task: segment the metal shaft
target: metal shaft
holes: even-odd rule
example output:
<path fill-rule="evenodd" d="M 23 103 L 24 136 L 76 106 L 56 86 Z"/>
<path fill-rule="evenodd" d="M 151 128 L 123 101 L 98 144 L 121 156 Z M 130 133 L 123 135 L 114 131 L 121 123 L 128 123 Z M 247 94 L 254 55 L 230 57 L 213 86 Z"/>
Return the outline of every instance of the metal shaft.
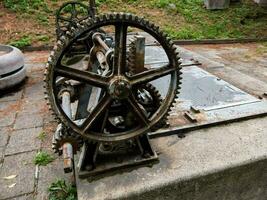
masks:
<path fill-rule="evenodd" d="M 69 143 L 64 143 L 63 146 L 63 155 L 64 167 L 64 171 L 65 173 L 69 173 L 73 172 L 73 148 L 71 144 Z M 62 99 L 62 108 L 67 116 L 71 119 L 72 117 L 71 106 L 70 93 L 66 91 L 67 92 L 63 92 Z"/>
<path fill-rule="evenodd" d="M 107 51 L 110 49 L 107 45 L 103 40 L 99 34 L 98 34 L 94 36 L 96 37 L 95 38 L 102 47 Z"/>
<path fill-rule="evenodd" d="M 63 153 L 64 167 L 64 171 L 65 173 L 69 173 L 73 172 L 73 148 L 71 144 L 69 143 L 65 143 L 63 146 Z"/>
<path fill-rule="evenodd" d="M 64 92 L 62 96 L 62 108 L 65 113 L 70 119 L 72 118 L 71 109 L 70 93 L 68 92 Z"/>

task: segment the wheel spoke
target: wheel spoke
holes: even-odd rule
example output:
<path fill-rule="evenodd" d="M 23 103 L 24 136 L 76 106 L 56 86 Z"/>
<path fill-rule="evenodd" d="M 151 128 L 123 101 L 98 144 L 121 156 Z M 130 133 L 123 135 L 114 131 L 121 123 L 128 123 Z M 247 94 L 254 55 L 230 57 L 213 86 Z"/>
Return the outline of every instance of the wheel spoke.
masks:
<path fill-rule="evenodd" d="M 56 75 L 68 78 L 74 80 L 86 83 L 97 87 L 104 88 L 108 87 L 109 83 L 109 79 L 107 77 L 103 77 L 94 73 L 86 71 L 82 71 L 77 69 L 65 66 L 59 65 L 61 66 L 57 66 L 54 71 Z"/>
<path fill-rule="evenodd" d="M 77 18 L 77 14 L 76 7 L 75 3 L 72 4 L 71 14 L 72 18 Z"/>
<path fill-rule="evenodd" d="M 149 123 L 149 121 L 143 110 L 140 107 L 140 106 L 136 100 L 133 94 L 133 93 L 129 96 L 128 101 L 131 106 L 133 111 L 138 118 L 144 125 L 148 125 Z"/>
<path fill-rule="evenodd" d="M 108 107 L 110 104 L 112 100 L 110 96 L 108 94 L 104 94 L 106 95 L 101 99 L 93 110 L 83 124 L 82 127 L 81 126 L 83 132 L 86 133 L 87 130 L 93 125 L 94 121 L 98 119 L 98 118 L 102 113 L 106 112 Z"/>
<path fill-rule="evenodd" d="M 129 77 L 131 81 L 131 84 L 134 85 L 147 83 L 157 79 L 165 76 L 175 71 L 175 68 L 170 68 L 169 65 L 167 65 L 160 68 L 157 68 L 145 71 L 141 73 L 134 75 L 130 77 Z"/>
<path fill-rule="evenodd" d="M 123 24 L 117 25 L 115 27 L 115 46 L 114 61 L 113 65 L 114 69 L 114 71 L 113 71 L 115 75 L 119 75 L 124 74 L 124 73 L 126 66 L 126 52 L 127 34 L 127 30 L 128 26 L 122 23 Z"/>

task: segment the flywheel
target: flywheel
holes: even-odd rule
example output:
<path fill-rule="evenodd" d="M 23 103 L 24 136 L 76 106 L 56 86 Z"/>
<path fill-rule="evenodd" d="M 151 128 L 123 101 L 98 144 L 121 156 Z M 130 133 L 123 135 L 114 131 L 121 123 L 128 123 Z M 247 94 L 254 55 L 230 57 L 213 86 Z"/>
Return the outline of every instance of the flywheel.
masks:
<path fill-rule="evenodd" d="M 102 15 L 93 18 L 88 18 L 76 25 L 76 28 L 72 28 L 63 36 L 58 40 L 51 54 L 46 67 L 45 78 L 45 83 L 47 98 L 53 112 L 59 121 L 86 140 L 98 142 L 115 142 L 133 139 L 154 129 L 165 120 L 178 95 L 181 82 L 181 69 L 178 54 L 174 45 L 171 41 L 158 27 L 146 20 L 130 14 L 118 13 Z M 147 47 L 146 43 L 147 35 L 154 39 L 158 45 L 164 50 L 166 57 L 164 63 L 153 64 L 153 62 L 147 61 L 152 56 L 146 54 Z M 73 45 L 79 40 L 88 40 L 91 45 L 90 53 L 86 52 L 78 54 L 72 54 Z M 67 114 L 63 106 L 62 94 L 69 91 L 71 114 Z M 130 44 L 133 37 L 140 41 L 135 44 Z M 156 88 L 157 85 L 164 88 L 162 94 Z M 136 37 L 134 33 L 145 33 L 144 36 Z"/>

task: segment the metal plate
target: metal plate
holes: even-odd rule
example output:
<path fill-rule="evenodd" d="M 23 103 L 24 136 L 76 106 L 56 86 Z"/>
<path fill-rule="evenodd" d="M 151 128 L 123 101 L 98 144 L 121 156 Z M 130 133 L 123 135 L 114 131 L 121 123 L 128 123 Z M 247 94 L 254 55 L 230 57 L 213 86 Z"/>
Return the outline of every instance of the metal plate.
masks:
<path fill-rule="evenodd" d="M 181 102 L 179 106 L 189 110 L 192 105 L 196 110 L 200 110 L 209 111 L 229 107 L 251 103 L 260 102 L 260 100 L 252 96 L 232 85 L 200 68 L 196 66 L 191 66 L 189 67 L 183 68 L 183 77 L 181 93 L 179 96 Z"/>
<path fill-rule="evenodd" d="M 158 130 L 157 132 L 150 133 L 150 137 L 155 137 L 182 133 L 193 130 L 216 125 L 236 121 L 262 116 L 267 114 L 267 102 L 259 99 L 245 92 L 225 81 L 213 75 L 197 66 L 193 63 L 189 64 L 190 56 L 185 59 L 181 59 L 183 68 L 183 73 L 182 88 L 179 95 L 179 100 L 172 110 L 169 120 L 170 127 L 165 129 Z M 167 59 L 165 54 L 160 47 L 152 46 L 146 48 L 146 64 L 152 65 L 154 67 L 159 67 L 165 65 Z M 152 83 L 160 92 L 163 97 L 166 95 L 166 89 L 164 86 L 169 82 L 169 77 L 165 77 Z"/>

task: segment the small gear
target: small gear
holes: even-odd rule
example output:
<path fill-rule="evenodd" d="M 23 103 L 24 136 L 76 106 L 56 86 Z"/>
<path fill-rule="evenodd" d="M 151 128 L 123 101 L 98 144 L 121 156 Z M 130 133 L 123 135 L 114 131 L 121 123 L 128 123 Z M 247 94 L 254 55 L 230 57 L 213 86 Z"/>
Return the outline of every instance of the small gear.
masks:
<path fill-rule="evenodd" d="M 69 130 L 61 124 L 59 124 L 55 133 L 52 139 L 52 150 L 53 148 L 54 152 L 60 154 L 58 155 L 62 155 L 63 151 L 63 149 L 62 148 L 65 143 L 69 143 L 72 144 L 74 154 L 75 153 L 82 147 L 83 142 L 82 138 L 78 135 L 76 134 L 72 134 L 71 130 Z"/>
<path fill-rule="evenodd" d="M 135 69 L 137 69 L 136 62 L 135 62 L 137 58 L 136 44 L 138 39 L 139 38 L 135 37 L 130 40 L 128 58 L 127 57 L 128 65 L 128 69 L 130 74 L 136 74 L 141 69 L 137 70 Z M 143 89 L 147 91 L 148 91 L 150 95 L 151 95 L 153 100 L 151 106 L 150 104 L 150 109 L 152 112 L 152 113 L 156 112 L 162 103 L 163 100 L 160 93 L 157 89 L 156 87 L 149 83 L 147 83 L 147 84 L 143 86 L 142 91 Z M 166 126 L 167 122 L 167 118 L 162 118 L 164 119 L 160 120 L 158 124 L 152 129 L 153 131 L 163 127 Z"/>

